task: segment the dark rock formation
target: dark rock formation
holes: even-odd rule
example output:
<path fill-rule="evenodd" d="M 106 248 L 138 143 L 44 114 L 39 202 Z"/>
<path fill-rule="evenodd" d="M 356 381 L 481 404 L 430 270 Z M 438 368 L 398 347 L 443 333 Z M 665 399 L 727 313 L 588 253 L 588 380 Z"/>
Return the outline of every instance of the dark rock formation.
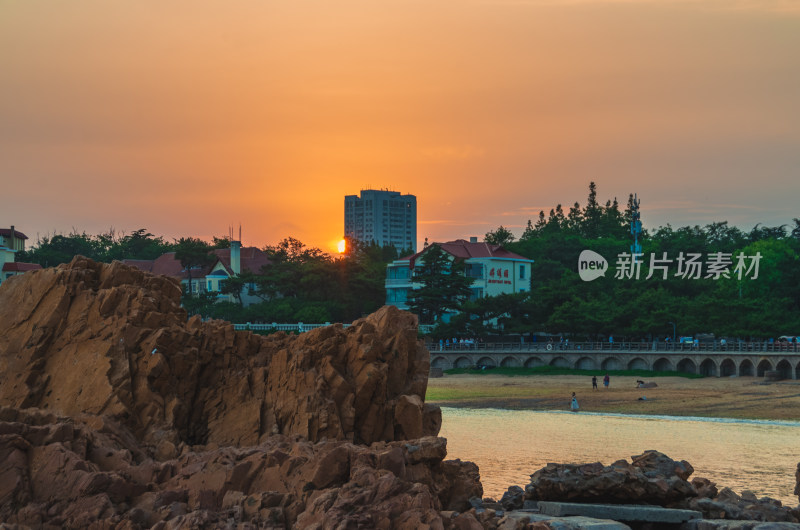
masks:
<path fill-rule="evenodd" d="M 780 501 L 766 497 L 758 499 L 752 492 L 743 492 L 741 497 L 727 487 L 719 491 L 714 483 L 705 478 L 696 478 L 687 482 L 694 470 L 688 462 L 676 461 L 657 451 L 647 451 L 641 455 L 632 457 L 631 464 L 622 459 L 606 467 L 599 463 L 583 464 L 551 464 L 531 475 L 532 481 L 525 489 L 525 500 L 534 501 L 538 500 L 603 504 L 643 504 L 695 510 L 701 512 L 706 519 L 717 519 L 798 523 L 798 511 L 782 506 Z"/>
<path fill-rule="evenodd" d="M 85 415 L 70 419 L 31 409 L 21 411 L 6 407 L 0 409 L 0 521 L 35 527 L 85 528 L 103 521 L 126 528 L 149 527 L 167 522 L 170 528 L 212 527 L 229 522 L 276 528 L 305 527 L 316 525 L 334 528 L 340 523 L 371 528 L 419 528 L 428 525 L 443 528 L 441 510 L 469 510 L 469 498 L 482 493 L 475 464 L 444 460 L 447 446 L 442 438 L 428 437 L 410 442 L 379 442 L 367 447 L 344 441 L 309 442 L 301 438 L 276 435 L 253 447 L 228 447 L 185 453 L 172 460 L 156 461 L 141 450 L 132 434 L 111 419 Z"/>
<path fill-rule="evenodd" d="M 556 500 L 566 502 L 645 504 L 654 504 L 671 507 L 685 502 L 685 499 L 698 495 L 695 489 L 687 480 L 694 470 L 688 462 L 677 462 L 656 451 L 648 451 L 640 455 L 632 457 L 632 464 L 622 459 L 608 466 L 604 466 L 600 463 L 582 464 L 550 464 L 531 475 L 532 481 L 526 488 L 525 500 Z"/>
<path fill-rule="evenodd" d="M 507 491 L 504 493 L 499 502 L 502 505 L 503 509 L 509 511 L 522 509 L 524 505 L 524 500 L 525 491 L 520 487 L 515 485 L 509 487 Z"/>
<path fill-rule="evenodd" d="M 723 488 L 715 497 L 700 497 L 690 500 L 689 504 L 690 508 L 702 512 L 706 519 L 721 519 L 778 522 L 798 522 L 797 516 L 790 508 L 784 507 L 780 501 L 767 497 L 758 498 L 750 491 L 743 491 L 741 496 L 728 488 Z"/>

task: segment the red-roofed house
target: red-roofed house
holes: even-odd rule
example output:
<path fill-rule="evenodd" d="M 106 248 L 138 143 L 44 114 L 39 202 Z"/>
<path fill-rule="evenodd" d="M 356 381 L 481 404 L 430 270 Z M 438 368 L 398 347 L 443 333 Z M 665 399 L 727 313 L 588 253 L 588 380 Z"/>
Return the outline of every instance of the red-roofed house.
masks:
<path fill-rule="evenodd" d="M 154 274 L 170 276 L 179 279 L 186 289 L 193 293 L 207 292 L 212 293 L 217 293 L 220 300 L 234 301 L 233 296 L 220 293 L 224 281 L 243 272 L 260 273 L 263 266 L 269 265 L 270 261 L 264 252 L 255 247 L 241 247 L 241 243 L 237 241 L 231 241 L 231 248 L 214 250 L 213 254 L 216 258 L 209 267 L 192 267 L 191 274 L 192 281 L 190 287 L 188 281 L 189 275 L 187 271 L 175 257 L 175 252 L 166 253 L 154 260 L 123 260 L 124 263 Z M 261 300 L 247 292 L 256 288 L 253 284 L 243 290 L 242 301 L 245 306 Z"/>
<path fill-rule="evenodd" d="M 453 258 L 462 260 L 466 263 L 465 275 L 473 278 L 471 299 L 530 291 L 531 285 L 532 260 L 511 252 L 500 246 L 477 241 L 474 236 L 468 241 L 461 239 L 444 243 L 434 243 Z M 387 295 L 386 304 L 396 306 L 401 309 L 408 309 L 409 291 L 419 289 L 422 285 L 412 281 L 413 271 L 417 263 L 424 260 L 424 256 L 430 246 L 417 253 L 397 260 L 387 266 L 387 275 L 385 283 Z"/>
<path fill-rule="evenodd" d="M 0 283 L 13 276 L 29 271 L 43 268 L 39 264 L 16 262 L 15 257 L 16 252 L 25 250 L 25 240 L 28 239 L 26 235 L 16 230 L 14 226 L 8 229 L 0 229 Z"/>

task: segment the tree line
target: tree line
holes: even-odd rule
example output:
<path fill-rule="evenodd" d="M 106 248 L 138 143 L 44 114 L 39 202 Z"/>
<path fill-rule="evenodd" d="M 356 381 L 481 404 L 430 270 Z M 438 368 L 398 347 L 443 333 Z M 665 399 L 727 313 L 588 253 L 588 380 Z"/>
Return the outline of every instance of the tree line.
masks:
<path fill-rule="evenodd" d="M 503 225 L 485 234 L 484 240 L 533 260 L 531 292 L 470 300 L 470 279 L 462 279 L 463 263 L 450 261 L 434 243 L 427 251 L 427 259 L 419 261 L 413 277 L 424 287 L 411 295 L 409 304 L 422 323 L 439 323 L 435 335 L 443 337 L 499 334 L 563 334 L 576 339 L 612 336 L 634 340 L 671 337 L 674 330 L 678 336 L 712 332 L 719 337 L 761 338 L 800 334 L 800 218 L 790 226 L 769 227 L 758 225 L 746 232 L 725 222 L 675 228 L 670 225 L 642 231 L 638 277 L 617 277 L 624 255 L 632 253 L 630 225 L 635 207 L 632 194 L 623 208 L 616 199 L 598 202 L 596 185 L 591 183 L 585 205 L 576 202 L 566 209 L 559 205 L 530 221 L 518 239 Z M 232 294 L 236 302 L 215 303 L 216 298 L 208 294 L 184 298 L 184 305 L 190 313 L 237 322 L 349 322 L 379 308 L 385 301 L 386 264 L 412 251 L 348 241 L 347 252 L 336 257 L 289 237 L 263 249 L 272 263 L 262 271 L 249 271 L 225 283 L 225 292 Z M 172 250 L 185 266 L 202 265 L 212 249 L 229 247 L 228 238 L 214 238 L 209 242 L 188 237 L 169 242 L 142 229 L 127 235 L 111 233 L 94 236 L 76 233 L 41 238 L 34 247 L 18 255 L 18 260 L 54 266 L 80 254 L 102 262 L 125 259 L 153 259 Z M 578 272 L 578 258 L 583 250 L 592 250 L 607 259 L 609 271 L 593 281 L 583 281 Z M 753 256 L 760 256 L 757 279 L 752 268 L 740 278 L 735 269 L 739 255 L 746 257 L 750 268 Z M 697 255 L 705 268 L 699 276 L 679 274 L 691 255 Z M 706 276 L 714 258 L 730 260 L 727 275 Z M 240 298 L 247 293 L 260 297 L 260 302 L 244 308 Z M 459 311 L 447 324 L 441 323 L 443 313 Z"/>
<path fill-rule="evenodd" d="M 531 292 L 470 301 L 462 298 L 459 314 L 436 332 L 442 336 L 484 335 L 494 333 L 551 334 L 590 339 L 612 336 L 634 340 L 648 340 L 712 332 L 718 337 L 756 339 L 800 334 L 800 219 L 794 219 L 791 226 L 766 227 L 759 224 L 746 232 L 725 222 L 675 228 L 668 224 L 642 233 L 638 280 L 630 259 L 632 239 L 630 224 L 633 214 L 633 195 L 629 196 L 626 207 L 621 209 L 616 199 L 598 203 L 596 186 L 592 182 L 585 206 L 577 202 L 566 211 L 559 204 L 546 215 L 542 210 L 535 222 L 529 221 L 519 240 L 504 226 L 486 233 L 485 240 L 534 260 Z M 607 259 L 610 271 L 593 281 L 583 281 L 578 274 L 578 258 L 583 250 L 591 250 Z M 703 268 L 699 278 L 685 271 L 691 254 L 703 265 L 730 261 L 725 276 Z M 616 277 L 620 267 L 627 260 L 631 277 Z M 753 267 L 754 256 L 759 256 L 757 279 Z M 740 272 L 736 270 L 740 254 L 745 265 Z"/>
<path fill-rule="evenodd" d="M 384 281 L 386 266 L 400 254 L 407 255 L 413 251 L 348 241 L 345 253 L 333 256 L 315 247 L 308 247 L 299 240 L 289 237 L 262 249 L 272 264 L 259 271 L 244 271 L 241 275 L 226 280 L 222 289 L 223 293 L 232 295 L 236 302 L 218 302 L 215 293 L 184 294 L 182 302 L 189 313 L 236 322 L 349 322 L 377 310 L 385 301 Z M 45 267 L 70 262 L 75 255 L 82 255 L 96 261 L 109 263 L 115 260 L 152 260 L 171 251 L 191 276 L 193 268 L 210 266 L 214 258 L 212 250 L 230 247 L 229 238 L 215 237 L 210 241 L 189 237 L 168 241 L 142 228 L 129 234 L 122 234 L 111 231 L 96 236 L 75 232 L 42 237 L 32 248 L 18 254 L 17 260 L 40 264 Z M 252 294 L 261 301 L 245 307 L 242 301 L 243 294 Z"/>

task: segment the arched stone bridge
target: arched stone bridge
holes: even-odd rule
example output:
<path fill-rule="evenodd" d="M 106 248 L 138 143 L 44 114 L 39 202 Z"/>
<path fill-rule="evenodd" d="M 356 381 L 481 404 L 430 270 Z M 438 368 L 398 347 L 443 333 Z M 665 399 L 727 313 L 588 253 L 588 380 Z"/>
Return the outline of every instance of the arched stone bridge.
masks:
<path fill-rule="evenodd" d="M 453 349 L 439 349 L 439 344 L 430 344 L 431 366 L 443 369 L 483 366 L 500 367 L 537 367 L 546 365 L 565 368 L 591 370 L 628 370 L 674 371 L 718 377 L 739 376 L 754 376 L 763 377 L 766 371 L 776 371 L 781 379 L 800 379 L 800 350 L 795 343 L 783 348 L 777 345 L 735 346 L 701 345 L 692 348 L 689 344 L 672 348 L 663 344 L 635 343 L 610 344 L 600 343 L 581 343 L 565 346 L 558 344 L 540 345 L 502 344 L 458 345 Z"/>

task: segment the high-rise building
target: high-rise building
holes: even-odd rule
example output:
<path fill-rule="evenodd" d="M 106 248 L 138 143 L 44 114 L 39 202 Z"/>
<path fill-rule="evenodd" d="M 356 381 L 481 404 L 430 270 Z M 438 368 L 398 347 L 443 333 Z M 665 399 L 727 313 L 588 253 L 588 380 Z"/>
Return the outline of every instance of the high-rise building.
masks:
<path fill-rule="evenodd" d="M 381 246 L 394 245 L 398 250 L 405 249 L 411 249 L 416 252 L 417 223 L 416 219 L 417 207 L 416 196 L 387 190 L 361 190 L 360 196 L 352 195 L 345 196 L 344 236 L 366 243 L 374 242 Z"/>

